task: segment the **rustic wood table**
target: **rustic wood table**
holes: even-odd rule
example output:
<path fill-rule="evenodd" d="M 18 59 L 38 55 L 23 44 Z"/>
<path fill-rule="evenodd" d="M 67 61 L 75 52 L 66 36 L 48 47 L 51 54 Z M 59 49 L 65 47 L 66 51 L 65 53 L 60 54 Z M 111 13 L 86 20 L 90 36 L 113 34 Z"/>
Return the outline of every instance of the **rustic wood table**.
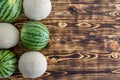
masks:
<path fill-rule="evenodd" d="M 1 80 L 120 80 L 120 27 L 120 0 L 51 0 L 52 2 L 52 11 L 50 15 L 46 19 L 39 21 L 45 24 L 49 29 L 51 34 L 49 43 L 47 47 L 40 51 L 41 52 L 46 56 L 48 63 L 48 67 L 47 71 L 42 77 L 35 79 L 30 79 L 23 77 L 19 71 L 17 69 L 16 72 L 8 79 L 0 79 Z M 11 50 L 15 52 L 18 57 L 19 58 L 24 52 L 29 51 L 28 49 L 24 48 L 20 41 L 17 46 L 11 49 Z M 33 20 L 27 19 L 23 13 L 20 18 L 17 22 L 13 23 L 19 30 L 20 31 L 23 25 L 28 22 Z"/>

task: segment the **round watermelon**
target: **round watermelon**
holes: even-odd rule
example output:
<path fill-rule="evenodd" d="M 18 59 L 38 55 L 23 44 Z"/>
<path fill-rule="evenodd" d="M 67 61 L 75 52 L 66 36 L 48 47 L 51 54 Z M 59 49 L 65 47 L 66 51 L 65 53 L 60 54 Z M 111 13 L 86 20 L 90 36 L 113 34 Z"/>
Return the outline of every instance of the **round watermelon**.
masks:
<path fill-rule="evenodd" d="M 28 22 L 28 23 L 24 25 L 21 31 L 21 36 L 20 34 L 21 40 L 21 41 L 23 44 L 25 46 L 31 50 L 40 50 L 44 48 L 47 44 L 49 39 L 49 32 L 47 28 L 44 24 L 37 22 Z"/>
<path fill-rule="evenodd" d="M 13 74 L 17 67 L 17 59 L 14 53 L 8 50 L 0 50 L 0 78 L 6 78 L 12 75 Z"/>
<path fill-rule="evenodd" d="M 21 13 L 22 7 L 22 1 L 20 0 L 0 0 L 0 21 L 5 22 L 13 22 L 17 19 L 18 19 Z"/>

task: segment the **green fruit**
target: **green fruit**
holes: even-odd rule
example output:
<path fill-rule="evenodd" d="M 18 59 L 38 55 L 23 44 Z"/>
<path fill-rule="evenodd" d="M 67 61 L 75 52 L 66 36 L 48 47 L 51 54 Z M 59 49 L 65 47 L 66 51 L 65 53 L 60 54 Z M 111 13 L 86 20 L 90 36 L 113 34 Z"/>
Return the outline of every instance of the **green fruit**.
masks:
<path fill-rule="evenodd" d="M 17 19 L 18 19 L 21 13 L 22 7 L 22 1 L 20 0 L 0 0 L 0 21 L 7 22 L 13 22 Z"/>
<path fill-rule="evenodd" d="M 12 75 L 16 69 L 17 65 L 17 59 L 14 53 L 8 50 L 0 50 L 0 78 L 6 78 Z"/>
<path fill-rule="evenodd" d="M 25 24 L 21 31 L 21 35 L 20 38 L 21 36 L 21 41 L 23 44 L 24 45 L 31 50 L 40 50 L 44 48 L 47 44 L 49 39 L 49 32 L 46 26 L 41 23 L 37 22 L 30 22 L 26 24 Z"/>

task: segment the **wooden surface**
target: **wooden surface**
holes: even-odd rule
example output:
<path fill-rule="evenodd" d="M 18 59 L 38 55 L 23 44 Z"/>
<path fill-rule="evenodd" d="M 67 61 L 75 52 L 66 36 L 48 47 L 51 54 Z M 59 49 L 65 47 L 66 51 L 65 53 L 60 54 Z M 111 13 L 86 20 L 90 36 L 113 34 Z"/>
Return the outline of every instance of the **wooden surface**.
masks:
<path fill-rule="evenodd" d="M 49 29 L 51 34 L 50 36 L 50 40 L 48 46 L 44 49 L 39 52 L 41 52 L 46 56 L 48 63 L 48 67 L 47 71 L 42 77 L 35 79 L 29 79 L 22 76 L 18 70 L 16 70 L 15 74 L 8 79 L 0 79 L 1 80 L 54 80 L 120 80 L 120 0 L 50 0 L 52 1 L 52 5 L 53 7 L 50 16 L 40 22 L 44 23 Z M 11 50 L 15 52 L 18 57 L 19 58 L 24 52 L 29 51 L 28 49 L 24 48 L 22 44 L 19 41 L 19 44 L 15 47 L 11 49 Z M 13 24 L 17 26 L 17 28 L 20 30 L 25 23 L 31 21 L 23 14 L 19 20 L 15 23 Z"/>

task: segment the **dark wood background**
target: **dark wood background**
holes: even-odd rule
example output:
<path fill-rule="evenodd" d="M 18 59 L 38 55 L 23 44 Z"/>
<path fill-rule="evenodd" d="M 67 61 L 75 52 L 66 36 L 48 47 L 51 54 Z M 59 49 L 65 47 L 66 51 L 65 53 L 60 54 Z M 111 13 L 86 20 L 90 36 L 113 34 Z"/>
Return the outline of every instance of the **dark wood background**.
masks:
<path fill-rule="evenodd" d="M 42 77 L 35 79 L 29 79 L 21 75 L 19 71 L 17 69 L 16 72 L 8 79 L 0 79 L 1 80 L 120 80 L 120 0 L 51 0 L 52 2 L 52 11 L 50 15 L 46 19 L 39 21 L 45 24 L 49 29 L 51 34 L 49 43 L 47 47 L 40 51 L 41 52 L 46 56 L 48 63 L 48 67 L 47 71 Z M 20 41 L 17 46 L 11 49 L 11 50 L 15 52 L 18 57 L 19 58 L 24 52 L 29 51 L 28 49 L 24 48 Z M 24 14 L 22 14 L 22 15 L 18 21 L 12 24 L 14 24 L 20 31 L 24 23 L 31 21 L 30 19 L 26 18 Z"/>

